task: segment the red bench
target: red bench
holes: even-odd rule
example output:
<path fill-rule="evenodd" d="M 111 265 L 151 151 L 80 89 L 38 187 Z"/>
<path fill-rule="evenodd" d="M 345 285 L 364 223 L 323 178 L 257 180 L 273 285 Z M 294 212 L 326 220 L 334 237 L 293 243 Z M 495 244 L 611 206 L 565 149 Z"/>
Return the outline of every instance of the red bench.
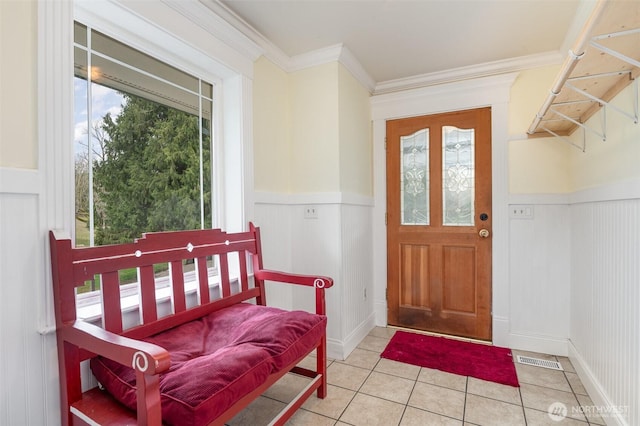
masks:
<path fill-rule="evenodd" d="M 289 274 L 263 269 L 259 229 L 251 224 L 249 232 L 227 233 L 220 230 L 206 230 L 148 233 L 133 243 L 87 248 L 72 248 L 71 241 L 50 231 L 50 239 L 60 379 L 62 424 L 178 424 L 183 425 L 224 424 L 288 372 L 309 377 L 309 384 L 299 394 L 274 420 L 274 424 L 284 424 L 312 393 L 316 392 L 319 398 L 326 397 L 326 324 L 324 290 L 334 284 L 328 277 Z M 309 286 L 316 299 L 316 312 L 287 311 L 265 306 L 265 280 Z M 77 318 L 76 289 L 99 277 L 101 298 L 101 326 Z M 120 271 L 137 269 L 137 305 L 133 308 L 122 304 Z M 95 387 L 87 390 L 88 372 L 81 374 L 81 363 L 86 361 L 103 389 Z M 296 366 L 309 354 L 316 350 L 316 370 Z M 158 282 L 169 280 L 169 300 L 162 302 Z M 158 279 L 153 265 L 165 265 L 167 278 Z M 129 327 L 130 317 L 135 314 L 137 324 Z M 170 303 L 170 313 L 158 307 Z M 218 274 L 210 273 L 213 264 Z"/>

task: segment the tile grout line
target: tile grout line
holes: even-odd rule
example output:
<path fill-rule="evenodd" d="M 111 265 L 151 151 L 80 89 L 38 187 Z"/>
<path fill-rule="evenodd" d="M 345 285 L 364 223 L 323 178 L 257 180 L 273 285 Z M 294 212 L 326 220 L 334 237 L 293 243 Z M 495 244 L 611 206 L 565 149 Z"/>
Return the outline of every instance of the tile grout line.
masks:
<path fill-rule="evenodd" d="M 582 403 L 581 403 L 577 393 L 575 392 L 574 388 L 569 380 L 567 376 L 567 371 L 563 369 L 563 375 L 569 386 L 579 407 L 582 409 L 583 408 Z M 591 421 L 588 416 L 587 417 L 583 411 L 582 414 L 584 418 L 588 425 L 592 425 Z M 557 357 L 556 355 L 556 359 L 557 361 Z"/>
<path fill-rule="evenodd" d="M 464 397 L 463 408 L 462 421 L 463 425 L 465 423 L 466 413 L 466 409 L 468 390 L 469 376 L 466 376 L 465 383 L 465 388 Z"/>

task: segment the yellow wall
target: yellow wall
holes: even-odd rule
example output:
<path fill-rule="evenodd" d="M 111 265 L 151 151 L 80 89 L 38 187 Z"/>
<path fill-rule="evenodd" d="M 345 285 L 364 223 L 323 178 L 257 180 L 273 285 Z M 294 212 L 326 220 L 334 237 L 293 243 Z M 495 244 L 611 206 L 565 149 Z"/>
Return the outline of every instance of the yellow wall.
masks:
<path fill-rule="evenodd" d="M 291 129 L 292 159 L 291 190 L 295 193 L 335 192 L 340 190 L 339 173 L 338 87 L 338 63 L 334 62 L 291 73 Z"/>
<path fill-rule="evenodd" d="M 253 92 L 254 96 L 253 113 L 253 123 L 255 189 L 259 191 L 274 192 L 290 192 L 292 155 L 291 148 L 291 116 L 288 74 L 262 56 L 254 65 Z"/>
<path fill-rule="evenodd" d="M 254 68 L 254 115 L 255 187 L 256 191 L 292 193 L 344 192 L 372 196 L 372 156 L 369 93 L 338 61 L 304 69 L 288 74 L 264 57 L 256 61 Z"/>
<path fill-rule="evenodd" d="M 37 21 L 37 3 L 29 1 L 2 1 L 0 3 L 0 160 L 0 167 L 36 169 L 38 160 L 37 155 L 37 82 L 36 70 L 37 52 L 37 31 L 35 30 Z"/>
<path fill-rule="evenodd" d="M 339 101 L 340 167 L 340 188 L 342 192 L 373 196 L 372 144 L 371 129 L 370 94 L 352 75 L 348 70 L 340 65 L 339 70 Z"/>
<path fill-rule="evenodd" d="M 510 135 L 524 135 L 527 131 L 533 119 L 549 93 L 549 91 L 560 69 L 560 65 L 554 65 L 520 72 L 517 77 L 511 89 L 509 109 L 509 126 L 508 130 Z"/>
<path fill-rule="evenodd" d="M 640 124 L 634 124 L 631 119 L 609 108 L 606 115 L 606 141 L 591 133 L 586 132 L 586 153 L 573 148 L 570 153 L 570 163 L 572 179 L 572 190 L 579 190 L 599 186 L 640 177 Z M 633 110 L 633 100 L 639 96 L 631 84 L 612 100 L 612 104 L 631 114 Z M 601 131 L 602 110 L 585 123 L 598 131 Z M 583 130 L 579 128 L 571 137 L 576 144 L 582 144 Z"/>
<path fill-rule="evenodd" d="M 571 177 L 569 165 L 569 145 L 553 137 L 527 139 L 526 133 L 533 119 L 546 98 L 559 70 L 559 66 L 549 66 L 521 72 L 512 86 L 509 107 L 509 132 L 511 140 L 509 142 L 509 189 L 511 193 L 520 194 L 543 193 L 541 194 L 566 193 L 571 191 Z"/>
<path fill-rule="evenodd" d="M 509 185 L 511 193 L 567 193 L 640 177 L 640 125 L 633 124 L 632 120 L 611 109 L 608 110 L 606 120 L 607 141 L 603 142 L 599 136 L 586 132 L 586 153 L 555 137 L 525 139 L 524 134 L 546 97 L 558 71 L 558 67 L 547 67 L 520 73 L 511 90 L 509 128 L 512 139 L 509 143 Z M 622 109 L 631 113 L 633 109 L 633 102 L 638 96 L 631 84 L 611 102 Z M 587 125 L 601 132 L 602 110 L 588 121 Z M 583 129 L 577 129 L 570 137 L 576 145 L 583 146 Z"/>
<path fill-rule="evenodd" d="M 575 149 L 555 138 L 536 138 L 512 141 L 509 145 L 509 189 L 512 194 L 545 194 L 566 193 L 571 191 L 571 179 L 568 161 L 570 149 Z"/>

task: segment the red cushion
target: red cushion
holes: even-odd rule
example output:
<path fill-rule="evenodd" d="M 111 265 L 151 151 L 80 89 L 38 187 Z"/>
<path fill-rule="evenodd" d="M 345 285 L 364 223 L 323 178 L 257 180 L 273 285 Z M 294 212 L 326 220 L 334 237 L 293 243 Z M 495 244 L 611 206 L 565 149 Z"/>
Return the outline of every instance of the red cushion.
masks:
<path fill-rule="evenodd" d="M 145 340 L 163 347 L 171 353 L 171 369 L 160 376 L 160 386 L 163 421 L 168 424 L 195 425 L 207 424 L 224 412 L 236 401 L 264 382 L 270 374 L 280 371 L 306 354 L 318 344 L 326 328 L 326 317 L 299 311 L 291 312 L 269 307 L 240 303 L 213 313 L 203 318 L 161 333 Z M 104 358 L 99 357 L 91 360 L 91 368 L 98 381 L 118 400 L 134 411 L 136 407 L 135 373 L 132 369 Z"/>

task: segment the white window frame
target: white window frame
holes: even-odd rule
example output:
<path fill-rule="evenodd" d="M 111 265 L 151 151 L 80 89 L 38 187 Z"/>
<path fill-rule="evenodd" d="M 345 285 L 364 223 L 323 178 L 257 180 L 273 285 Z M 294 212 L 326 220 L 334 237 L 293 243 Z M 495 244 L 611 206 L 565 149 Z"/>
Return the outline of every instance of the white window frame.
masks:
<path fill-rule="evenodd" d="M 202 144 L 202 119 L 211 121 L 210 129 L 212 133 L 210 139 L 211 163 L 216 156 L 213 150 L 217 144 L 214 123 L 216 110 L 211 110 L 211 116 L 207 117 L 202 115 L 202 101 L 211 101 L 212 108 L 217 101 L 216 95 L 220 81 L 217 77 L 214 83 L 199 76 L 188 73 L 182 68 L 174 67 L 185 74 L 198 80 L 198 93 L 192 89 L 185 87 L 171 81 L 167 81 L 152 72 L 150 74 L 131 63 L 122 63 L 123 66 L 139 74 L 147 74 L 151 80 L 163 81 L 182 90 L 182 93 L 188 93 L 192 96 L 197 96 L 200 107 L 198 114 L 200 128 L 199 143 Z M 91 59 L 96 55 L 116 64 L 119 60 L 94 49 L 92 33 L 97 30 L 84 22 L 75 21 L 86 29 L 86 39 L 82 42 L 74 41 L 74 48 L 81 50 L 86 57 L 88 67 L 91 68 Z M 92 155 L 94 151 L 92 147 L 92 138 L 90 131 L 87 138 L 89 177 L 89 214 L 90 246 L 94 246 L 95 231 L 94 216 L 93 175 L 93 167 Z M 93 106 L 92 91 L 93 84 L 92 73 L 88 70 L 86 79 L 87 115 L 87 129 L 91 129 L 92 111 Z M 200 223 L 203 227 L 205 222 L 203 199 L 202 176 L 200 176 Z M 201 89 L 203 84 L 213 86 L 212 99 L 203 94 Z M 212 209 L 211 218 L 212 228 L 218 227 L 216 211 Z M 211 177 L 211 189 L 216 187 L 216 178 L 215 174 Z M 129 46 L 120 41 L 116 35 L 107 35 L 123 45 Z M 214 208 L 217 201 L 212 193 L 211 207 Z M 200 157 L 200 171 L 204 165 Z M 75 234 L 76 226 L 71 232 Z M 153 102 L 159 102 L 153 99 L 149 99 Z M 77 240 L 73 235 L 73 242 Z"/>
<path fill-rule="evenodd" d="M 198 0 L 186 0 L 179 2 L 150 2 L 106 0 L 76 0 L 72 2 L 38 2 L 38 130 L 42 220 L 40 226 L 44 236 L 49 229 L 58 229 L 71 236 L 74 231 L 73 150 L 73 30 L 74 20 L 82 22 L 160 60 L 213 83 L 218 88 L 214 102 L 214 161 L 211 168 L 215 171 L 213 193 L 216 225 L 230 232 L 245 230 L 253 214 L 252 82 L 254 62 L 262 51 Z M 41 329 L 43 333 L 55 329 L 51 277 L 46 273 Z M 44 268 L 49 270 L 49 256 L 47 247 Z M 233 274 L 235 265 L 229 265 Z"/>
<path fill-rule="evenodd" d="M 253 62 L 261 53 L 251 46 L 241 49 L 226 40 L 222 43 L 221 38 L 246 41 L 236 29 L 219 24 L 219 18 L 208 8 L 198 1 L 185 0 L 177 3 L 126 1 L 98 1 L 84 0 L 74 2 L 74 19 L 91 27 L 155 58 L 215 85 L 213 135 L 214 139 L 212 168 L 215 174 L 212 179 L 214 226 L 233 232 L 246 229 L 248 218 L 253 217 L 252 102 L 252 92 Z M 224 34 L 211 33 L 214 28 L 219 32 L 221 27 L 228 32 Z"/>

